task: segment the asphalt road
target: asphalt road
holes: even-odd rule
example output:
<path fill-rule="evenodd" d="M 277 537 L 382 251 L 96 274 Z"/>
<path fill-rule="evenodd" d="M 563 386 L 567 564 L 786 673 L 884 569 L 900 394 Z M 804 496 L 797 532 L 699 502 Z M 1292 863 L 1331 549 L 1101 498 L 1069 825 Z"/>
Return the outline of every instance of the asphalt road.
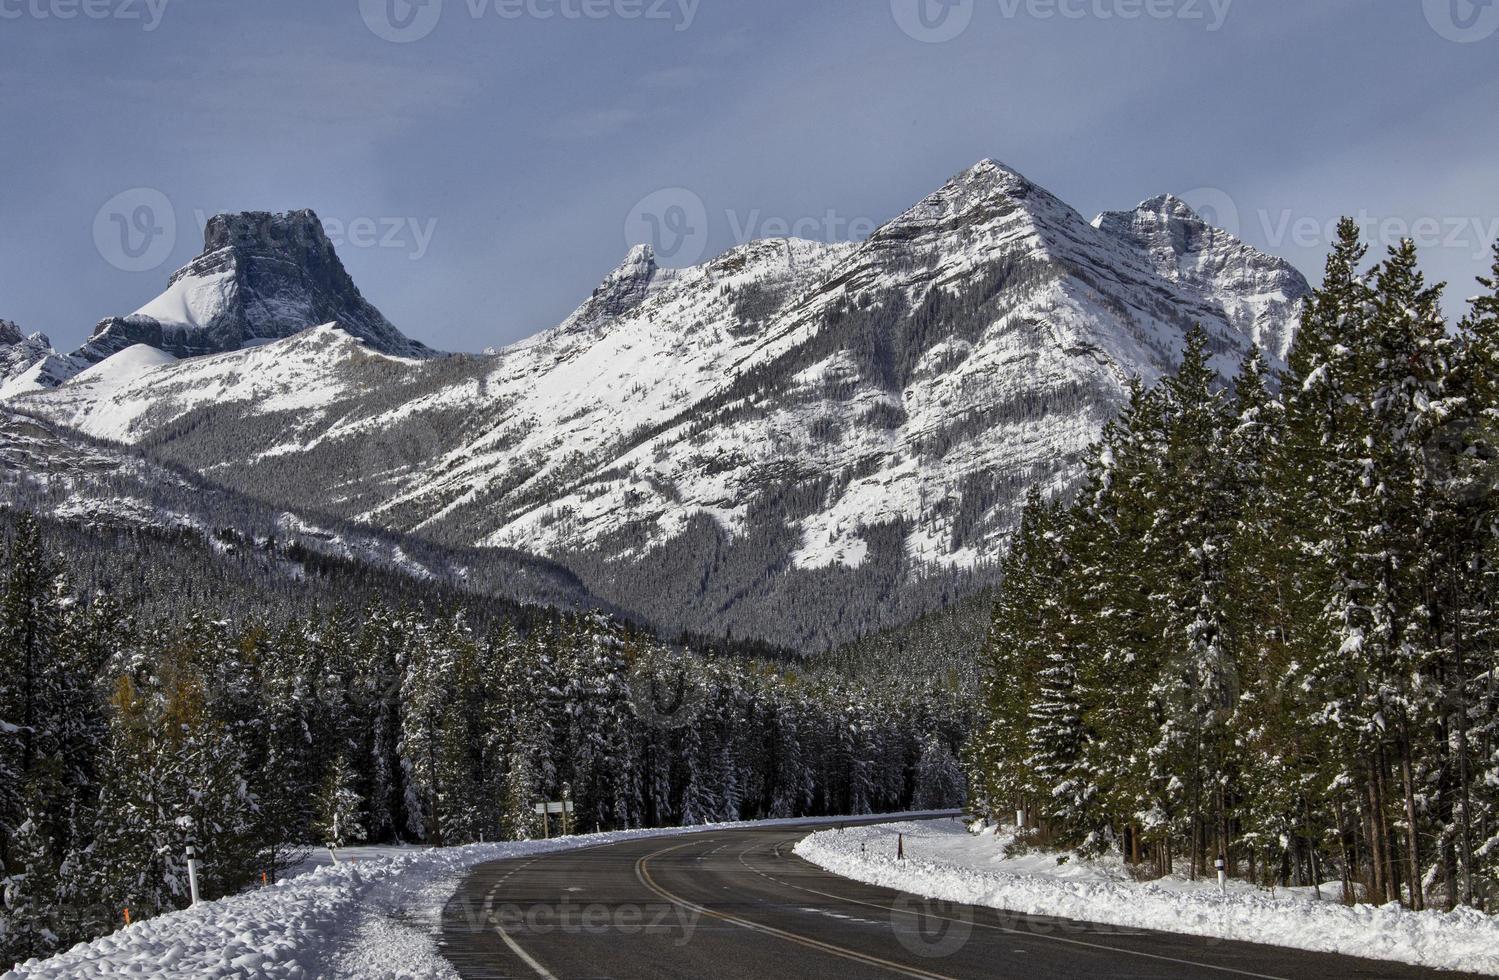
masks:
<path fill-rule="evenodd" d="M 650 978 L 793 980 L 834 977 L 993 978 L 1281 978 L 1285 979 L 1459 977 L 1395 964 L 1262 946 L 1087 924 L 930 901 L 832 876 L 790 854 L 793 844 L 813 828 L 785 826 L 633 841 L 483 865 L 473 871 L 444 911 L 440 950 L 468 980 L 507 978 Z"/>

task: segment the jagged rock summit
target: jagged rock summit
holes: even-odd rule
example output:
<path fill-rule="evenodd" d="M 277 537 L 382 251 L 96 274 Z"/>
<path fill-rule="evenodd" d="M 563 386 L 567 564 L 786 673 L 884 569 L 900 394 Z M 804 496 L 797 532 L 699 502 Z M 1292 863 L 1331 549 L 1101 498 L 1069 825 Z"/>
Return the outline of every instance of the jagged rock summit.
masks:
<path fill-rule="evenodd" d="M 166 291 L 131 315 L 104 319 L 76 356 L 91 364 L 136 344 L 146 344 L 179 358 L 226 352 L 289 337 L 315 326 L 333 323 L 374 350 L 392 356 L 422 358 L 435 352 L 405 336 L 362 296 L 339 259 L 316 214 L 309 209 L 284 213 L 250 212 L 214 216 L 206 225 L 203 253 L 174 274 Z"/>
<path fill-rule="evenodd" d="M 0 401 L 21 393 L 52 387 L 76 373 L 78 366 L 71 359 L 56 353 L 46 335 L 38 332 L 27 335 L 12 321 L 0 320 Z"/>
<path fill-rule="evenodd" d="M 1293 339 L 1297 308 L 1311 291 L 1303 276 L 1291 264 L 1246 245 L 1228 231 L 1208 224 L 1184 201 L 1168 193 L 1143 202 L 1131 211 L 1104 212 L 1094 220 L 1094 226 L 1148 256 L 1161 276 L 1207 300 L 1217 301 L 1235 327 L 1252 338 L 1272 359 L 1284 360 Z"/>

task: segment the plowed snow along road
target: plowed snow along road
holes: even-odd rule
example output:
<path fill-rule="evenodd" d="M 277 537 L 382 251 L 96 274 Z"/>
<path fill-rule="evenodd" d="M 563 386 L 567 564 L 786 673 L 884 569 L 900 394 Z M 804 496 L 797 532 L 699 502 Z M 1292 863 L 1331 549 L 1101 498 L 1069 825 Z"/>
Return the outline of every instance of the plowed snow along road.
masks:
<path fill-rule="evenodd" d="M 790 854 L 793 845 L 814 828 L 783 827 L 708 831 L 682 839 L 645 839 L 488 864 L 473 870 L 444 911 L 440 950 L 467 980 L 610 978 L 706 978 L 772 980 L 902 976 L 930 980 L 953 978 L 1237 978 L 1398 978 L 1458 975 L 1393 964 L 1265 946 L 1094 925 L 935 902 L 838 878 Z"/>

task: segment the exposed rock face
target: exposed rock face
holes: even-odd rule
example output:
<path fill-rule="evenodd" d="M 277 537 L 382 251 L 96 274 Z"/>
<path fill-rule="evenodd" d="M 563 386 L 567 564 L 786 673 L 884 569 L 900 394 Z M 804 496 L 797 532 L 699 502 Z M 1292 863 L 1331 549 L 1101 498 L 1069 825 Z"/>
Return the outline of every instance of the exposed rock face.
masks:
<path fill-rule="evenodd" d="M 1248 246 L 1224 230 L 1208 225 L 1183 201 L 1169 194 L 1145 201 L 1132 211 L 1107 212 L 1095 218 L 1095 226 L 1148 256 L 1160 275 L 1192 293 L 1221 306 L 1234 325 L 1274 357 L 1283 360 L 1292 342 L 1299 306 L 1311 291 L 1302 274 L 1287 262 Z"/>
<path fill-rule="evenodd" d="M 562 331 L 583 331 L 625 315 L 643 303 L 654 285 L 660 278 L 662 286 L 674 276 L 672 270 L 661 270 L 657 264 L 654 249 L 651 245 L 638 245 L 631 249 L 622 263 L 596 288 L 591 297 L 561 325 Z"/>
<path fill-rule="evenodd" d="M 1214 367 L 1227 378 L 1257 341 L 1276 364 L 1294 331 L 1307 283 L 1291 268 L 1208 226 L 1172 198 L 1090 221 L 1021 174 L 983 160 L 857 244 L 775 240 L 747 243 L 695 268 L 660 270 L 649 248 L 635 248 L 563 325 L 481 359 L 376 364 L 350 337 L 336 332 L 170 367 L 96 394 L 77 384 L 36 399 L 53 417 L 98 435 L 146 444 L 175 461 L 288 506 L 310 500 L 337 513 L 453 544 L 514 548 L 566 561 L 606 598 L 648 614 L 665 629 L 720 630 L 813 647 L 900 622 L 985 581 L 1029 485 L 1065 491 L 1079 475 L 1083 453 L 1126 399 L 1130 377 L 1153 381 L 1174 367 L 1187 329 L 1200 322 L 1210 335 Z"/>
<path fill-rule="evenodd" d="M 57 353 L 46 336 L 40 333 L 25 335 L 19 326 L 10 321 L 0 320 L 0 400 L 43 388 L 53 387 L 74 374 L 78 367 L 73 360 Z"/>
<path fill-rule="evenodd" d="M 85 362 L 94 363 L 130 346 L 143 343 L 180 357 L 219 353 L 292 336 L 317 325 L 333 323 L 374 350 L 395 356 L 424 357 L 433 353 L 428 347 L 405 337 L 362 296 L 341 263 L 317 216 L 310 209 L 280 214 L 253 212 L 216 216 L 207 223 L 203 253 L 173 275 L 166 292 L 130 316 L 102 320 L 78 355 Z"/>

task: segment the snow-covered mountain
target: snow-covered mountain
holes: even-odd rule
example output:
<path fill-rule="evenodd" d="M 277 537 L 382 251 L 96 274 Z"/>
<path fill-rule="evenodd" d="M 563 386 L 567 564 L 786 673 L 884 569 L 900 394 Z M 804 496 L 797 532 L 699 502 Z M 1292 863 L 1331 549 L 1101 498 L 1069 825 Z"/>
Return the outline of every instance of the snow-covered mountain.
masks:
<path fill-rule="evenodd" d="M 0 405 L 0 507 L 27 510 L 88 530 L 146 531 L 177 538 L 188 537 L 217 552 L 253 548 L 266 562 L 278 562 L 284 575 L 300 578 L 311 556 L 354 563 L 422 582 L 432 582 L 506 600 L 576 609 L 613 609 L 588 593 L 573 574 L 557 564 L 523 554 L 489 549 L 482 552 L 443 548 L 426 541 L 323 516 L 312 510 L 290 510 L 274 507 L 157 460 L 139 450 L 98 441 Z M 139 346 L 122 355 L 140 367 L 153 359 L 171 357 Z M 97 366 L 79 374 L 79 380 L 98 384 Z"/>
<path fill-rule="evenodd" d="M 635 248 L 563 325 L 486 357 L 402 358 L 342 323 L 242 351 L 142 367 L 140 358 L 21 401 L 28 410 L 97 435 L 133 443 L 282 506 L 314 500 L 321 509 L 454 545 L 504 546 L 564 560 L 597 592 L 668 627 L 816 646 L 906 619 L 984 582 L 1026 487 L 1037 480 L 1060 490 L 1077 478 L 1080 455 L 1124 400 L 1131 376 L 1151 381 L 1170 369 L 1191 323 L 1203 323 L 1225 377 L 1255 343 L 1275 362 L 1284 355 L 1308 284 L 1292 267 L 1208 226 L 1170 196 L 1090 221 L 1010 168 L 984 160 L 860 242 L 754 241 L 691 269 L 661 270 L 649 248 Z"/>
<path fill-rule="evenodd" d="M 1132 211 L 1107 212 L 1094 219 L 1094 225 L 1148 256 L 1160 275 L 1209 302 L 1218 304 L 1236 327 L 1272 357 L 1283 361 L 1293 340 L 1299 305 L 1308 287 L 1300 273 L 1284 261 L 1261 252 L 1203 221 L 1186 203 L 1170 194 L 1148 200 Z"/>
<path fill-rule="evenodd" d="M 55 351 L 46 335 L 39 333 L 25 335 L 17 325 L 10 321 L 0 320 L 0 401 L 22 393 L 55 386 L 75 374 L 80 365 L 72 359 L 59 354 Z"/>
<path fill-rule="evenodd" d="M 102 320 L 78 355 L 91 363 L 141 342 L 179 357 L 226 352 L 292 336 L 318 324 L 337 322 L 344 331 L 365 341 L 373 350 L 410 357 L 429 356 L 431 349 L 404 336 L 362 296 L 341 263 L 314 211 L 304 210 L 282 214 L 252 212 L 214 216 L 206 225 L 203 253 L 172 276 L 167 290 L 131 315 Z"/>
<path fill-rule="evenodd" d="M 375 351 L 408 358 L 431 357 L 435 351 L 406 337 L 365 300 L 342 265 L 317 216 L 310 209 L 282 214 L 252 212 L 214 216 L 206 225 L 203 254 L 173 274 L 165 291 L 132 314 L 100 321 L 88 342 L 73 354 L 62 354 L 42 333 L 24 337 L 17 325 L 0 319 L 0 400 L 43 388 L 53 388 L 87 368 L 128 348 L 144 345 L 177 359 L 240 350 L 293 336 L 329 322 Z"/>

